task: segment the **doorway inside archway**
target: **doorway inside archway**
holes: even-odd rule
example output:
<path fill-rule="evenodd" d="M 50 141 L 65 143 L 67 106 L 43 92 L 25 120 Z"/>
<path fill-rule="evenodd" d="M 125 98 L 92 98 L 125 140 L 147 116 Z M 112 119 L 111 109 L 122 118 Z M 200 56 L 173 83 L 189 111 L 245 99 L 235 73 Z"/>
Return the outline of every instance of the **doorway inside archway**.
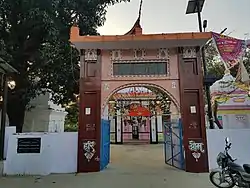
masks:
<path fill-rule="evenodd" d="M 130 154 L 127 158 L 131 158 L 130 162 L 134 161 L 132 156 L 136 156 L 143 146 L 145 147 L 144 153 L 147 155 L 152 152 L 157 153 L 161 153 L 162 160 L 161 161 L 161 165 L 165 159 L 165 163 L 176 167 L 182 169 L 184 168 L 183 144 L 182 141 L 182 127 L 180 123 L 180 116 L 178 107 L 171 97 L 165 92 L 157 88 L 151 86 L 139 85 L 122 88 L 112 93 L 107 102 L 106 111 L 109 120 L 110 132 L 109 137 L 111 145 L 111 162 L 119 162 L 118 157 L 120 153 L 127 152 L 127 148 Z M 153 145 L 147 147 L 146 144 L 155 144 Z M 124 147 L 120 144 L 127 144 Z"/>
<path fill-rule="evenodd" d="M 171 98 L 166 93 L 162 91 L 157 88 L 146 86 L 135 86 L 133 87 L 127 87 L 119 90 L 112 94 L 108 101 L 108 115 L 110 122 L 110 133 L 111 143 L 116 144 L 124 144 L 128 143 L 133 144 L 155 144 L 164 142 L 163 127 L 162 121 L 163 121 L 162 117 L 166 116 L 170 119 L 175 119 L 179 118 L 178 107 L 173 103 Z"/>

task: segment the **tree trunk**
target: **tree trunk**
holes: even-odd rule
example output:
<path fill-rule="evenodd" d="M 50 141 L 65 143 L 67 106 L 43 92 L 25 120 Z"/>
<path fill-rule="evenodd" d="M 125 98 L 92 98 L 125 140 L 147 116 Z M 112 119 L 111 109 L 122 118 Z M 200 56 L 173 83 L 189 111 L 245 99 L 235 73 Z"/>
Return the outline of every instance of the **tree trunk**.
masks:
<path fill-rule="evenodd" d="M 25 113 L 25 105 L 19 97 L 15 96 L 8 96 L 9 98 L 7 105 L 7 113 L 9 120 L 9 126 L 16 126 L 16 131 L 17 133 L 21 133 L 22 131 L 24 121 Z"/>
<path fill-rule="evenodd" d="M 214 105 L 214 109 L 213 113 L 215 122 L 217 126 L 219 129 L 223 129 L 223 128 L 219 121 L 217 117 L 218 104 L 215 98 Z"/>

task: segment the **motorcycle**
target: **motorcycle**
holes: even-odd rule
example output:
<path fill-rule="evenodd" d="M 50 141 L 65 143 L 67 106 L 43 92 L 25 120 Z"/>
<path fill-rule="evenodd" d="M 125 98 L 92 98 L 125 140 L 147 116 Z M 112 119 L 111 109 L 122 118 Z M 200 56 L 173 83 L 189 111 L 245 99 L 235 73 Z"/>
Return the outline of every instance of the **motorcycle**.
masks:
<path fill-rule="evenodd" d="M 250 164 L 244 164 L 242 168 L 242 166 L 235 163 L 234 162 L 238 159 L 233 159 L 229 153 L 228 152 L 231 148 L 231 143 L 229 142 L 229 138 L 226 138 L 225 141 L 226 143 L 225 147 L 224 152 L 220 152 L 217 156 L 217 163 L 219 167 L 219 168 L 212 170 L 209 176 L 210 182 L 215 186 L 219 188 L 231 188 L 235 186 L 241 187 L 244 188 L 250 188 Z M 215 182 L 215 179 L 218 179 L 219 183 Z M 215 178 L 215 177 L 218 173 L 219 177 Z"/>

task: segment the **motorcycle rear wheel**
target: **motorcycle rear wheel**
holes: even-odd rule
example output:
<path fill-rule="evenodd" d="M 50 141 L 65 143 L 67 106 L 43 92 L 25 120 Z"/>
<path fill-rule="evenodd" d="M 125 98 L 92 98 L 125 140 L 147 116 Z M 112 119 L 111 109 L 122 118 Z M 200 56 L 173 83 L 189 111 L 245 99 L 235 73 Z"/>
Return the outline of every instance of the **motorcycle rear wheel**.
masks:
<path fill-rule="evenodd" d="M 227 177 L 227 180 L 231 180 L 230 181 L 226 181 L 218 183 L 214 181 L 216 180 L 214 179 L 218 179 L 220 182 L 221 172 L 219 171 L 214 171 L 210 173 L 209 176 L 210 182 L 215 186 L 219 188 L 233 188 L 235 186 L 235 182 L 233 178 L 230 174 L 224 174 L 226 177 L 225 176 L 224 181 Z M 225 186 L 221 185 L 222 183 L 226 183 L 225 182 L 229 184 Z M 215 178 L 218 173 L 219 177 L 220 178 Z"/>

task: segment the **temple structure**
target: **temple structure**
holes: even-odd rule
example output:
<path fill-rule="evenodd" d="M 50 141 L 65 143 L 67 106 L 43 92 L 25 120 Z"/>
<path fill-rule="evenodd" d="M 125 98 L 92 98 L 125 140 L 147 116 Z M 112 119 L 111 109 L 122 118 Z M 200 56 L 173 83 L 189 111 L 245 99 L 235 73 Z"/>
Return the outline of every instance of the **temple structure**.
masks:
<path fill-rule="evenodd" d="M 22 131 L 26 133 L 31 132 L 64 132 L 64 124 L 67 113 L 64 108 L 63 108 L 59 105 L 55 104 L 51 99 L 51 93 L 47 92 L 44 94 L 38 95 L 38 96 L 31 100 L 29 104 L 31 107 L 31 109 L 26 110 L 25 113 L 23 129 Z M 6 115 L 6 127 L 10 126 L 9 125 L 9 119 L 7 113 Z M 0 114 L 0 121 L 1 119 L 1 112 Z M 0 129 L 1 131 L 1 126 Z"/>
<path fill-rule="evenodd" d="M 32 108 L 28 110 L 26 110 L 25 115 L 23 128 L 23 132 L 64 132 L 64 124 L 67 113 L 64 108 L 60 105 L 55 104 L 51 99 L 51 93 L 47 92 L 44 94 L 38 95 L 37 97 L 30 101 L 30 105 Z"/>
<path fill-rule="evenodd" d="M 212 36 L 210 32 L 198 33 L 193 33 L 143 34 L 143 30 L 140 23 L 141 15 L 141 9 L 140 7 L 139 16 L 131 30 L 124 35 L 94 36 L 81 36 L 79 28 L 76 26 L 71 27 L 70 41 L 80 52 L 81 69 L 80 80 L 80 110 L 78 140 L 78 172 L 89 172 L 100 171 L 104 166 L 108 164 L 109 156 L 109 139 L 110 131 L 104 131 L 103 121 L 111 120 L 110 116 L 123 116 L 127 112 L 125 106 L 129 107 L 130 111 L 134 107 L 145 110 L 145 118 L 152 121 L 152 118 L 157 118 L 157 114 L 151 114 L 156 112 L 159 105 L 162 118 L 162 127 L 169 127 L 166 130 L 166 135 L 171 135 L 171 146 L 165 150 L 171 152 L 176 151 L 176 155 L 172 153 L 172 166 L 178 166 L 184 164 L 176 164 L 175 156 L 185 153 L 184 169 L 189 172 L 208 172 L 208 167 L 206 133 L 204 114 L 203 83 L 203 77 L 200 47 L 204 45 Z M 145 87 L 159 96 L 157 100 L 152 99 L 150 107 L 145 109 L 145 105 L 137 101 L 135 106 L 131 100 L 130 105 L 126 105 L 124 100 L 115 100 L 116 93 L 123 89 L 133 87 Z M 181 129 L 177 130 L 177 126 L 169 126 L 173 119 L 181 118 Z M 172 115 L 171 112 L 175 111 L 179 116 Z M 115 113 L 111 115 L 109 111 L 113 109 Z M 178 134 L 180 139 L 172 139 Z M 117 127 L 117 132 L 122 130 Z M 178 145 L 176 141 L 181 141 Z"/>
<path fill-rule="evenodd" d="M 223 78 L 215 82 L 211 87 L 211 95 L 213 104 L 217 101 L 217 117 L 220 124 L 224 129 L 250 129 L 250 107 L 249 88 L 247 85 L 238 81 L 228 72 L 224 76 Z"/>

